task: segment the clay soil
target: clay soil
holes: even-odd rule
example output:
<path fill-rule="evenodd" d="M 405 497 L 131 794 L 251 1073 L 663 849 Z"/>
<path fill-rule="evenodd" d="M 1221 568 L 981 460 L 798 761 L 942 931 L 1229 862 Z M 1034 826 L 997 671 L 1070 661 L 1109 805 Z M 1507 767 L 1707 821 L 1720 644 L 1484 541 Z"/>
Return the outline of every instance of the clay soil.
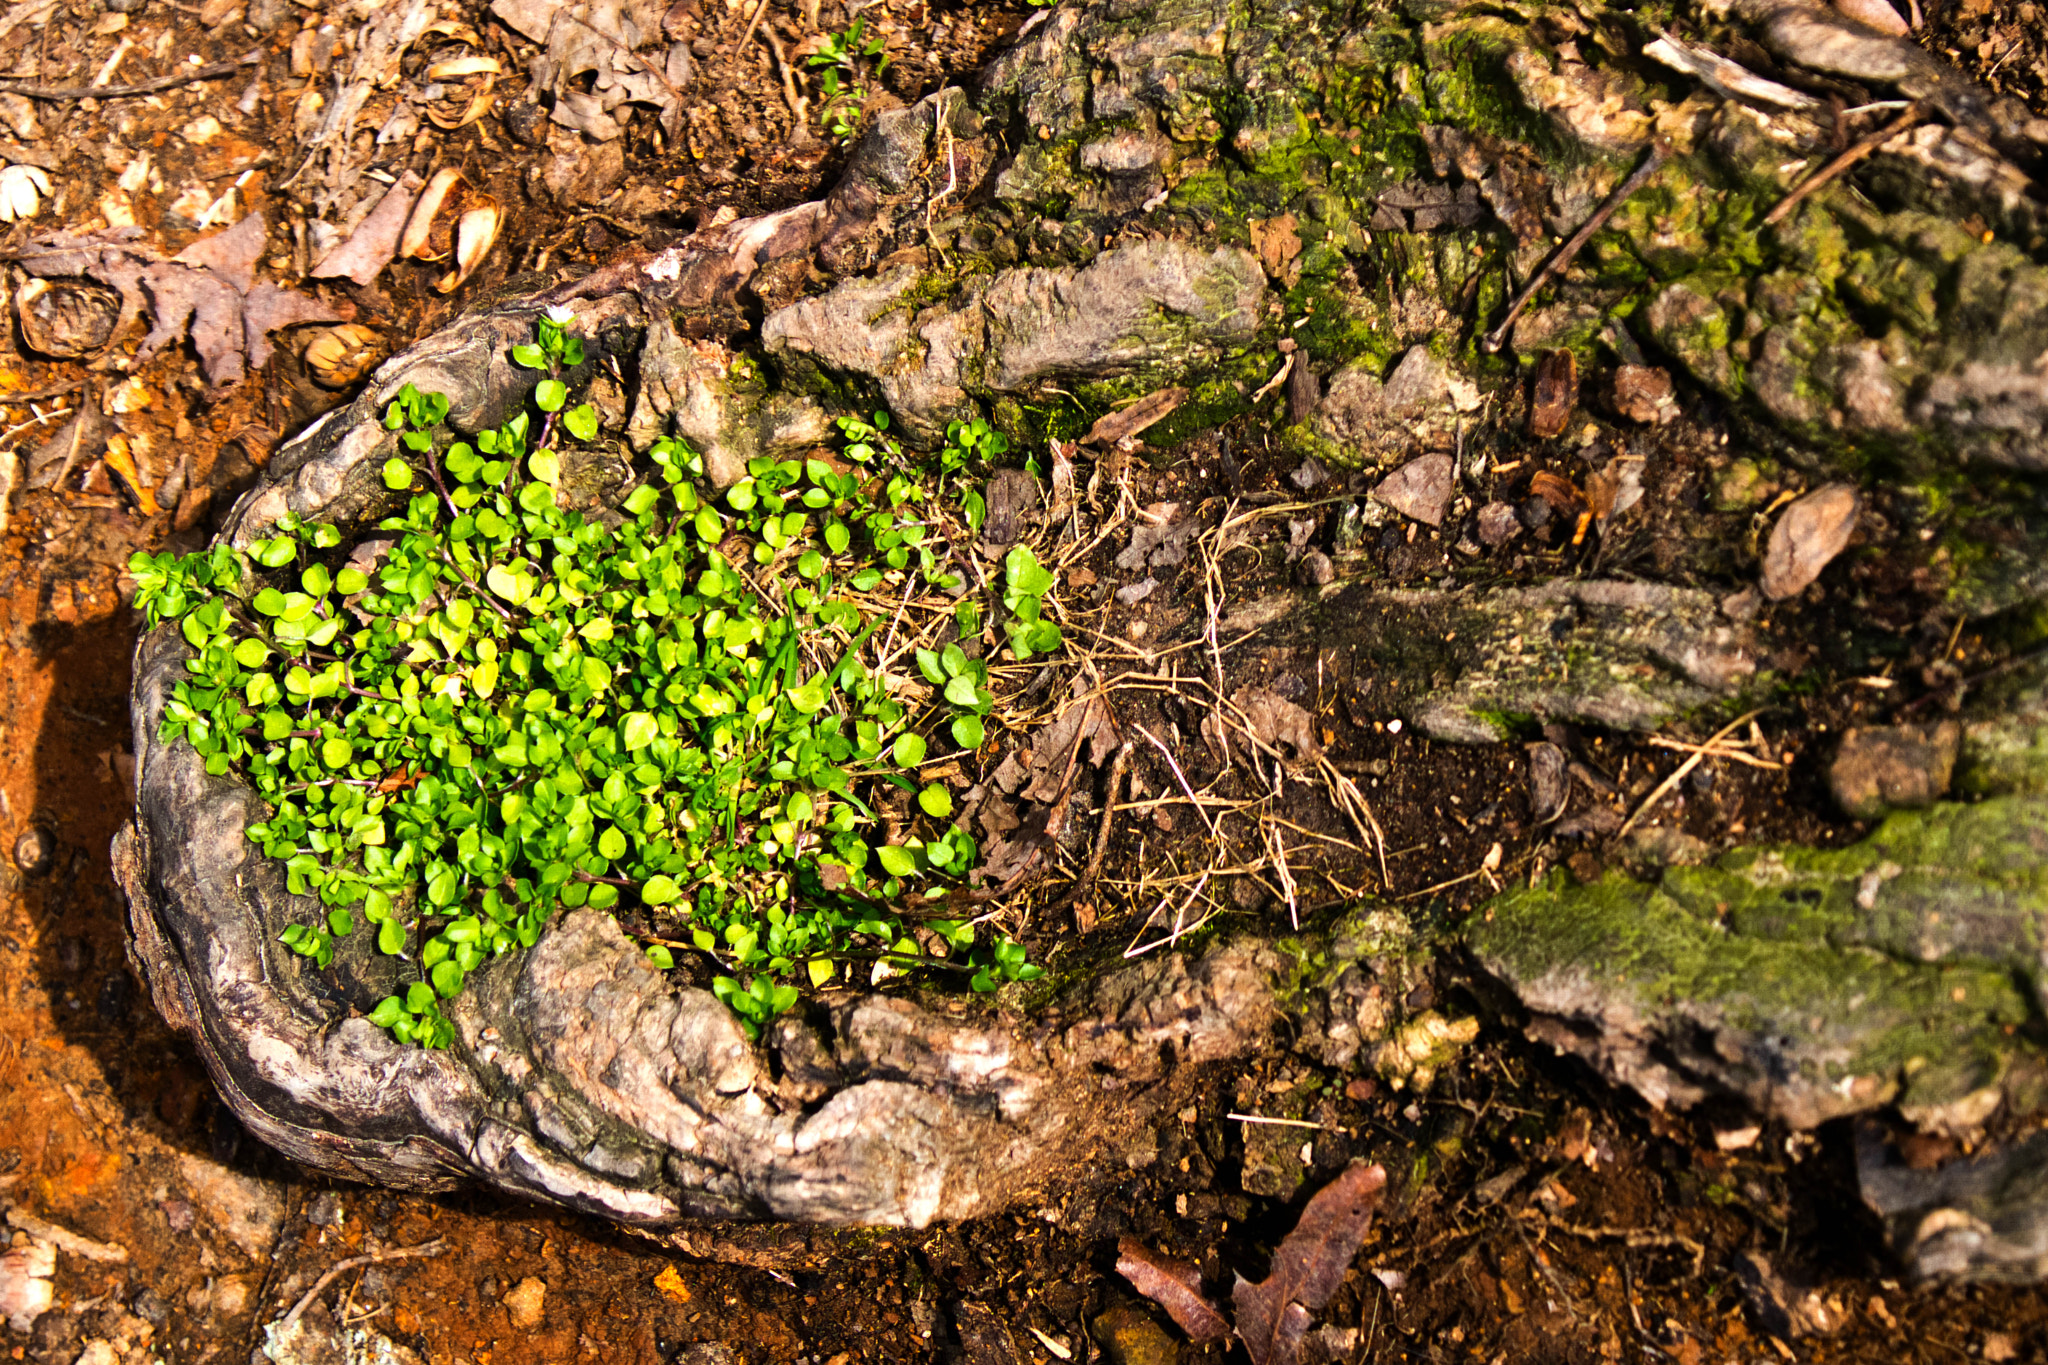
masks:
<path fill-rule="evenodd" d="M 225 396 L 209 395 L 190 354 L 172 347 L 140 371 L 124 430 L 142 453 L 135 476 L 93 460 L 52 488 L 16 493 L 0 575 L 0 836 L 45 830 L 56 846 L 46 871 L 0 866 L 0 1203 L 117 1249 L 121 1259 L 60 1254 L 56 1306 L 27 1334 L 0 1326 L 0 1359 L 243 1361 L 330 1268 L 375 1249 L 441 1245 L 440 1254 L 347 1268 L 303 1309 L 312 1318 L 372 1328 L 431 1362 L 636 1361 L 1150 1360 L 1177 1333 L 1112 1271 L 1121 1234 L 1196 1260 L 1219 1296 L 1237 1273 L 1256 1279 L 1309 1193 L 1354 1158 L 1383 1163 L 1391 1197 L 1325 1321 L 1343 1358 L 1362 1361 L 1998 1361 L 2048 1358 L 2048 1307 L 2034 1288 L 1901 1286 L 1856 1195 L 1847 1128 L 1761 1134 L 1723 1151 L 1738 1115 L 1662 1116 L 1521 1040 L 1513 1017 L 1445 960 L 1413 984 L 1407 1008 L 1485 1020 L 1481 1037 L 1421 1094 L 1279 1056 L 1262 1069 L 1220 1077 L 1144 1151 L 1078 1154 L 1073 1183 L 1008 1216 L 911 1233 L 712 1227 L 668 1248 L 574 1216 L 476 1195 L 414 1196 L 312 1179 L 243 1134 L 186 1045 L 164 1029 L 129 969 L 106 848 L 129 808 L 128 676 L 139 620 L 123 600 L 122 566 L 135 548 L 198 544 L 280 435 L 340 398 L 310 382 L 289 341 L 276 365 Z M 1316 784 L 1230 771 L 1197 740 L 1205 657 L 1170 645 L 1199 633 L 1207 607 L 1201 558 L 1166 569 L 1144 602 L 1116 604 L 1116 540 L 1062 589 L 1097 663 L 1168 679 L 1117 696 L 1118 720 L 1172 738 L 1197 786 L 1284 817 L 1295 914 L 1313 922 L 1364 889 L 1408 908 L 1428 934 L 1447 934 L 1500 883 L 1564 865 L 1581 877 L 1653 855 L 1612 835 L 1683 755 L 1570 727 L 1521 738 L 1557 744 L 1576 767 L 1562 817 L 1538 819 L 1524 746 L 1444 747 L 1399 729 L 1387 687 L 1311 651 L 1233 651 L 1223 690 L 1262 686 L 1299 703 L 1381 822 L 1385 862 Z M 396 348 L 521 275 L 596 261 L 620 243 L 800 200 L 830 179 L 842 147 L 790 102 L 806 41 L 852 21 L 837 2 L 766 6 L 757 37 L 753 7 L 687 0 L 671 16 L 698 59 L 681 139 L 657 138 L 651 117 L 628 124 L 623 182 L 557 193 L 535 184 L 551 154 L 494 117 L 418 143 L 419 165 L 460 164 L 507 205 L 511 227 L 477 278 L 450 299 L 430 288 L 442 268 L 400 264 L 374 288 L 328 287 L 321 296 Z M 157 176 L 120 191 L 167 254 L 200 234 L 170 207 L 186 184 L 240 183 L 241 211 L 270 215 L 275 278 L 294 285 L 290 129 L 308 81 L 289 72 L 293 39 L 323 22 L 310 8 L 253 39 L 234 10 L 153 3 L 122 17 L 84 0 L 0 42 L 15 75 L 51 84 L 83 84 L 130 38 L 133 80 L 180 57 L 266 53 L 252 100 L 232 81 L 140 100 L 0 108 L 66 196 L 33 227 L 87 219 L 147 147 Z M 1678 425 L 1643 432 L 1599 411 L 1602 376 L 1586 376 L 1595 440 L 1508 438 L 1440 532 L 1370 529 L 1339 566 L 1420 586 L 1593 570 L 1715 581 L 1708 542 L 1741 544 L 1772 490 L 1730 492 L 1729 421 L 1701 400 Z M 1710 850 L 1761 837 L 1839 844 L 1864 831 L 1830 811 L 1820 776 L 1831 732 L 1850 722 L 1940 707 L 1958 681 L 1999 663 L 2001 638 L 1954 628 L 1906 510 L 1880 508 L 1864 538 L 1778 632 L 1826 684 L 1762 717 L 1755 754 L 1776 767 L 1710 763 L 1663 800 L 1646 825 Z M 1019 907 L 1019 924 L 1040 960 L 1121 951 L 1165 895 L 1218 868 L 1198 896 L 1221 928 L 1287 919 L 1287 887 L 1265 848 L 1211 839 L 1156 750 L 1139 743 L 1101 882 L 1079 901 L 1063 895 L 1097 822 Z M 1222 560 L 1245 598 L 1290 579 L 1290 520 L 1335 549 L 1348 490 L 1341 479 L 1302 490 L 1254 431 L 1227 431 L 1121 471 L 1137 505 L 1175 502 L 1209 527 L 1257 514 Z M 895 56 L 869 103 L 912 98 L 971 71 L 1030 11 L 890 0 L 861 11 Z M 1472 511 L 1495 497 L 1526 506 L 1539 470 L 1573 482 L 1623 452 L 1649 461 L 1641 511 L 1575 540 L 1568 515 L 1483 553 L 1471 542 Z M 33 357 L 10 328 L 0 353 L 8 441 L 31 450 L 121 377 Z M 2041 33 L 1967 3 L 1931 6 L 1941 42 L 2030 99 L 2042 92 Z M 451 10 L 516 72 L 532 47 L 484 15 Z M 1761 1255 L 1785 1283 L 1759 1290 L 1737 1265 Z M 181 458 L 184 494 L 160 510 L 153 494 Z M 179 132 L 204 112 L 224 134 L 196 143 Z M 1825 1330 L 1794 1337 L 1790 1311 Z M 1181 1344 L 1182 1360 L 1230 1354 Z"/>

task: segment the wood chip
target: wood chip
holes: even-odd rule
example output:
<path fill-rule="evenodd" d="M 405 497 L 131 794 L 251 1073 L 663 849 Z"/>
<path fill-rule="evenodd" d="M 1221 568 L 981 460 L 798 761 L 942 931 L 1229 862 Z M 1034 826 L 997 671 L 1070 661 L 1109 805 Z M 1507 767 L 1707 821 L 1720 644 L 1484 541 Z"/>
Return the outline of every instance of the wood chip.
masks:
<path fill-rule="evenodd" d="M 1103 446 L 1112 446 L 1143 431 L 1169 415 L 1186 399 L 1189 390 L 1177 386 L 1153 391 L 1127 407 L 1104 415 L 1093 424 L 1085 439 L 1088 443 Z"/>
<path fill-rule="evenodd" d="M 1833 482 L 1790 503 L 1776 523 L 1769 539 L 1760 585 L 1765 597 L 1779 601 L 1796 595 L 1816 580 L 1822 571 L 1847 545 L 1857 525 L 1861 502 L 1854 485 Z"/>
<path fill-rule="evenodd" d="M 1543 438 L 1555 438 L 1563 433 L 1577 404 L 1579 381 L 1575 354 L 1568 349 L 1547 351 L 1538 363 L 1533 383 L 1528 428 L 1531 434 Z"/>

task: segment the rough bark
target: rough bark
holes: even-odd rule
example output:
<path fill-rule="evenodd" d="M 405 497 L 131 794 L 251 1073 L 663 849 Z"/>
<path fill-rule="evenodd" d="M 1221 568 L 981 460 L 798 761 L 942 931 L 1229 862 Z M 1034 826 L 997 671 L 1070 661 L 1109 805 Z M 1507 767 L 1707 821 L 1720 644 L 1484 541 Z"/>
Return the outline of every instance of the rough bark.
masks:
<path fill-rule="evenodd" d="M 360 525 L 384 497 L 375 474 L 393 439 L 374 418 L 403 382 L 448 394 L 458 430 L 497 421 L 524 390 L 506 355 L 544 306 L 570 303 L 598 342 L 585 374 L 610 430 L 640 449 L 670 428 L 694 441 L 721 482 L 753 455 L 809 447 L 839 394 L 879 395 L 914 438 L 932 439 L 950 416 L 986 411 L 1019 436 L 1041 435 L 1023 404 L 1055 386 L 1098 413 L 1166 381 L 1187 384 L 1191 401 L 1146 437 L 1161 444 L 1248 409 L 1287 351 L 1312 382 L 1283 386 L 1286 442 L 1339 468 L 1380 470 L 1453 449 L 1467 415 L 1518 381 L 1475 344 L 1506 307 L 1497 258 L 1519 283 L 1659 138 L 1673 153 L 1511 334 L 1518 361 L 1561 347 L 1591 355 L 1613 315 L 1819 468 L 1949 469 L 2036 498 L 2025 476 L 2048 470 L 2048 286 L 2026 124 L 1934 59 L 1800 0 L 1761 0 L 1679 16 L 1710 40 L 1749 26 L 1780 58 L 1942 110 L 1772 228 L 1760 219 L 1831 146 L 1823 114 L 1721 95 L 1646 58 L 1643 20 L 1595 5 L 1500 8 L 1423 0 L 1344 7 L 1101 0 L 1048 11 L 980 81 L 881 117 L 825 200 L 721 227 L 462 321 L 383 366 L 362 398 L 286 446 L 223 533 L 244 546 L 287 509 Z M 960 1016 L 884 997 L 826 1001 L 755 1048 L 709 995 L 667 986 L 601 915 L 571 914 L 454 1007 L 461 1038 L 446 1054 L 401 1050 L 356 1015 L 387 988 L 365 947 L 321 976 L 274 942 L 297 907 L 242 835 L 253 797 L 154 736 L 164 687 L 183 645 L 165 631 L 142 642 L 134 702 L 140 810 L 115 850 L 140 964 L 165 1015 L 192 1035 L 230 1103 L 256 1133 L 311 1166 L 414 1187 L 474 1179 L 653 1229 L 698 1216 L 912 1224 L 1001 1208 L 1088 1150 L 1116 1150 L 1195 1068 L 1266 1048 L 1281 1004 L 1270 948 L 1251 940 L 1078 982 L 1033 1013 Z M 1892 1102 L 1965 1128 L 1985 1103 L 2037 1104 L 2041 827 L 2036 798 L 2012 795 L 1969 812 L 1937 807 L 1844 854 L 1739 853 L 1687 881 L 1517 893 L 1475 945 L 1535 1013 L 1537 1031 L 1666 1104 L 1730 1094 L 1796 1124 Z M 1510 713 L 1645 729 L 1752 685 L 1746 627 L 1696 587 L 1576 582 L 1463 595 L 1344 587 L 1321 608 L 1359 617 L 1358 644 L 1405 669 L 1431 734 L 1490 740 Z M 1341 972 L 1288 1004 L 1308 1015 L 1307 1045 L 1349 1066 L 1389 1025 L 1361 932 Z M 2037 525 L 2015 550 L 1982 558 L 1957 602 L 1977 614 L 2041 596 Z M 1912 1262 L 1925 1273 L 2041 1273 L 1984 1240 Z M 1966 747 L 1963 774 L 2037 767 L 2037 737 Z M 1909 1068 L 1902 1038 L 1949 1020 L 1943 1065 Z M 767 315 L 744 355 L 722 342 L 745 295 Z M 2038 1187 L 2039 1145 L 2013 1151 L 1998 1191 Z M 1903 1212 L 1949 1197 L 1884 1188 L 1877 1206 Z M 1712 908 L 1723 893 L 1749 917 L 1730 938 Z M 818 297 L 796 298 L 812 265 L 841 281 Z"/>

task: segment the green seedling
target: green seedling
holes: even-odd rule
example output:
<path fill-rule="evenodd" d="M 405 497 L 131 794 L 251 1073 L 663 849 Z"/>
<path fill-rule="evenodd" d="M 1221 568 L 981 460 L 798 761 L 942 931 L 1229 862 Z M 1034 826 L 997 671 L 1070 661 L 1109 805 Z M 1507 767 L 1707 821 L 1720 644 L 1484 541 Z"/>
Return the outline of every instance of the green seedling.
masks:
<path fill-rule="evenodd" d="M 634 907 L 679 926 L 646 950 L 656 968 L 672 967 L 671 932 L 716 963 L 714 988 L 751 1032 L 856 961 L 959 971 L 976 990 L 1037 975 L 1018 946 L 944 919 L 931 924 L 953 951 L 934 959 L 906 928 L 981 856 L 946 787 L 916 777 L 930 745 L 889 679 L 860 660 L 877 627 L 856 598 L 872 592 L 963 592 L 943 530 L 968 514 L 904 461 L 883 419 L 842 421 L 849 470 L 817 460 L 753 460 L 745 477 L 714 500 L 696 487 L 702 458 L 676 440 L 652 448 L 653 477 L 626 496 L 616 528 L 560 506 L 556 432 L 588 441 L 599 425 L 589 405 L 570 407 L 564 374 L 582 362 L 584 344 L 553 314 L 512 358 L 539 375 L 529 409 L 468 441 L 446 439 L 446 398 L 404 387 L 384 417 L 401 450 L 381 470 L 398 506 L 367 544 L 347 548 L 337 527 L 287 515 L 243 554 L 223 546 L 187 556 L 138 554 L 130 563 L 150 622 L 175 621 L 193 656 L 162 707 L 161 738 L 189 742 L 212 774 L 241 773 L 269 808 L 248 834 L 322 912 L 279 936 L 286 947 L 326 969 L 340 940 L 363 931 L 413 979 L 368 1015 L 401 1041 L 442 1048 L 455 1038 L 442 1006 L 493 960 L 532 944 L 557 909 Z M 916 654 L 919 670 L 944 699 L 935 720 L 962 749 L 979 747 L 992 703 L 986 664 L 954 644 Z M 1052 576 L 1012 552 L 1007 608 L 1034 611 Z M 890 786 L 909 792 L 923 821 L 882 843 L 875 804 Z M 967 431 L 949 468 L 1001 449 L 986 431 Z"/>

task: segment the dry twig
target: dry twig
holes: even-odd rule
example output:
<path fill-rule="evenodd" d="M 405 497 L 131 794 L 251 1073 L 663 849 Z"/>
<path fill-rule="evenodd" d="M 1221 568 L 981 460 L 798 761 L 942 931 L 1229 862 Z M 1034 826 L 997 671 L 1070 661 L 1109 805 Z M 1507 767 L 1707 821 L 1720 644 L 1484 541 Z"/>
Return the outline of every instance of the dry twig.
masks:
<path fill-rule="evenodd" d="M 0 94 L 11 94 L 31 99 L 51 102 L 138 97 L 194 83 L 228 76 L 260 62 L 262 53 L 251 53 L 234 60 L 187 68 L 159 78 L 126 85 L 56 87 L 23 81 L 0 80 Z"/>
<path fill-rule="evenodd" d="M 1538 271 L 1515 297 L 1501 323 L 1483 338 L 1482 347 L 1489 354 L 1497 353 L 1505 343 L 1508 333 L 1538 291 L 1569 265 L 1579 252 L 1621 207 L 1670 157 L 1672 149 L 1662 138 L 1656 138 L 1642 163 L 1560 249 Z"/>
<path fill-rule="evenodd" d="M 282 1336 L 311 1305 L 326 1288 L 348 1271 L 388 1261 L 438 1256 L 446 1247 L 445 1240 L 436 1238 L 414 1246 L 372 1252 L 340 1261 L 331 1266 L 295 1304 L 277 1326 L 277 1335 Z"/>
<path fill-rule="evenodd" d="M 1917 102 L 1908 105 L 1899 118 L 1848 148 L 1795 188 L 1761 220 L 1764 226 L 1773 225 L 1785 218 L 1800 202 L 1842 174 L 1883 145 L 1918 122 L 1921 115 Z"/>

